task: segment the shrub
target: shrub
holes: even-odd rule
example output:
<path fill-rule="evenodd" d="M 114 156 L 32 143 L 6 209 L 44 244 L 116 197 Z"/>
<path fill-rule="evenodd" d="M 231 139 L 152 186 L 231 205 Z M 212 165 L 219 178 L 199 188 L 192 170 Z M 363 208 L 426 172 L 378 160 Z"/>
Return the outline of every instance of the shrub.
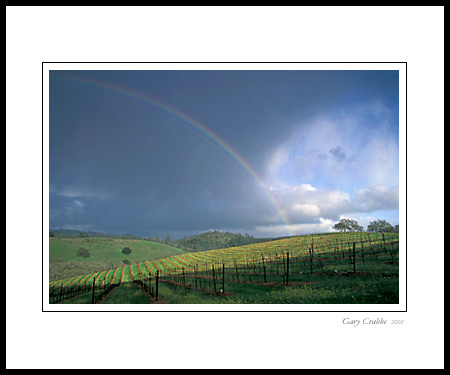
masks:
<path fill-rule="evenodd" d="M 84 248 L 79 248 L 77 254 L 77 256 L 85 258 L 89 258 L 90 256 L 90 254 L 88 250 Z"/>
<path fill-rule="evenodd" d="M 131 253 L 131 249 L 127 247 L 125 247 L 124 249 L 123 247 L 122 253 L 126 255 L 130 254 Z"/>

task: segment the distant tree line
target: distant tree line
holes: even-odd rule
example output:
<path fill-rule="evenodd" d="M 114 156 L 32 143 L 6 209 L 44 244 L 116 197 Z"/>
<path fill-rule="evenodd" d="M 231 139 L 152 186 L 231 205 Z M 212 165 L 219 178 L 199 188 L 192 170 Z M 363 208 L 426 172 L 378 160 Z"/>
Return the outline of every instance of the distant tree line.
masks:
<path fill-rule="evenodd" d="M 187 237 L 173 241 L 172 244 L 177 247 L 189 251 L 201 251 L 247 245 L 249 244 L 270 241 L 275 238 L 255 238 L 252 236 L 247 234 L 243 235 L 238 233 L 222 232 L 216 230 L 212 230 L 198 235 Z"/>
<path fill-rule="evenodd" d="M 99 232 L 87 231 L 70 230 L 60 229 L 59 230 L 55 229 L 51 229 L 49 232 L 49 237 L 62 238 L 101 238 L 124 239 L 143 239 L 138 236 L 129 234 L 116 235 L 110 234 L 104 234 Z"/>
<path fill-rule="evenodd" d="M 367 228 L 367 232 L 373 232 L 371 233 L 381 232 L 390 233 L 395 232 L 399 232 L 399 225 L 392 226 L 390 223 L 385 220 L 378 219 L 369 223 Z M 363 232 L 364 228 L 358 224 L 356 220 L 344 218 L 334 225 L 332 228 L 341 232 Z"/>

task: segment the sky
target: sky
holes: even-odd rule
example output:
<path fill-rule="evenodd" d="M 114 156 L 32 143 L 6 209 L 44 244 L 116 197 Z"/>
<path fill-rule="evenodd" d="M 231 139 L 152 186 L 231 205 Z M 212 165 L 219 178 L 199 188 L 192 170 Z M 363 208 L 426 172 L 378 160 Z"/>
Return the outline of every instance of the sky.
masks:
<path fill-rule="evenodd" d="M 245 71 L 193 70 L 72 71 L 52 70 L 49 79 L 49 223 L 50 229 L 73 229 L 111 234 L 123 234 L 176 239 L 212 230 L 227 231 L 261 237 L 273 237 L 333 231 L 332 226 L 344 217 L 354 219 L 365 228 L 372 220 L 383 219 L 394 225 L 399 224 L 399 92 L 398 71 L 249 70 Z"/>

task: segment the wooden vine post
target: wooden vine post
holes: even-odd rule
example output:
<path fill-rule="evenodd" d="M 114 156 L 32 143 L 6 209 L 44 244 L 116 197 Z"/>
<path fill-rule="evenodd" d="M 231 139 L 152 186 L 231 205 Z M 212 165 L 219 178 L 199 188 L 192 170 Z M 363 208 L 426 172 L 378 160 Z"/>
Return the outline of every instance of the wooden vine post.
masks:
<path fill-rule="evenodd" d="M 265 264 L 264 255 L 262 255 L 262 260 L 263 270 L 264 276 L 264 280 L 265 284 L 267 282 L 266 277 L 266 269 Z"/>
<path fill-rule="evenodd" d="M 222 293 L 224 293 L 225 289 L 224 290 L 225 280 L 225 265 L 223 262 L 222 273 Z"/>
<path fill-rule="evenodd" d="M 155 301 L 158 301 L 158 296 L 159 280 L 159 270 L 157 270 L 156 277 L 155 295 Z"/>
<path fill-rule="evenodd" d="M 289 252 L 287 252 L 286 265 L 286 285 L 290 284 L 289 283 Z"/>
<path fill-rule="evenodd" d="M 215 275 L 214 264 L 212 264 L 212 269 L 213 279 L 214 291 L 216 291 L 216 282 Z"/>
<path fill-rule="evenodd" d="M 96 279 L 94 276 L 93 285 L 92 283 L 93 287 L 92 300 L 92 304 L 95 304 L 95 283 Z"/>

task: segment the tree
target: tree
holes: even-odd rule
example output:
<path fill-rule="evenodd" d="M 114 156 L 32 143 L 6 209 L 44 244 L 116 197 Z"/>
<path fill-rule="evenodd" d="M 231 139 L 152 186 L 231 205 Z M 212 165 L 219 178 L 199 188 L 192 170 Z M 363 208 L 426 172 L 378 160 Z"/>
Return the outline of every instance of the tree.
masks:
<path fill-rule="evenodd" d="M 79 248 L 77 252 L 77 256 L 85 258 L 89 258 L 90 256 L 90 254 L 88 250 L 84 248 Z"/>
<path fill-rule="evenodd" d="M 49 231 L 49 237 L 55 237 L 55 233 L 53 231 Z"/>
<path fill-rule="evenodd" d="M 394 228 L 390 223 L 385 220 L 378 219 L 376 220 L 371 222 L 368 226 L 367 231 L 370 232 L 393 232 Z"/>
<path fill-rule="evenodd" d="M 122 251 L 123 254 L 127 255 L 131 253 L 131 249 L 128 247 L 124 247 Z"/>
<path fill-rule="evenodd" d="M 342 219 L 337 223 L 333 226 L 333 229 L 343 232 L 352 231 L 350 232 L 359 231 L 363 231 L 363 227 L 359 225 L 357 221 L 355 220 L 345 218 L 343 219 Z"/>

